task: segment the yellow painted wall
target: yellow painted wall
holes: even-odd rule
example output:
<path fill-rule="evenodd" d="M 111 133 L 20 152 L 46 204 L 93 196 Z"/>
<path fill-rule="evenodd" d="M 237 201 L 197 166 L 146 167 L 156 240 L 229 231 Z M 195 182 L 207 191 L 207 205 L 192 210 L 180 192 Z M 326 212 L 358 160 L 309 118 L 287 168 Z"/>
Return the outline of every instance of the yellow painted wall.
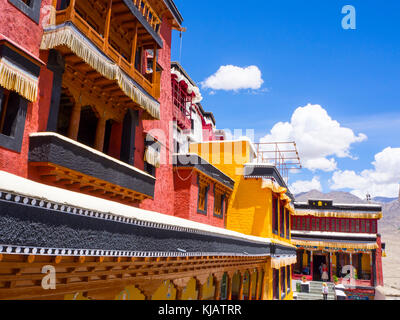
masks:
<path fill-rule="evenodd" d="M 258 274 L 257 271 L 253 271 L 251 274 L 251 283 L 252 291 L 251 293 L 252 297 L 256 297 L 257 295 L 256 289 L 257 285 L 257 281 L 259 280 L 261 275 Z"/>
<path fill-rule="evenodd" d="M 118 294 L 115 298 L 115 300 L 145 300 L 145 296 L 141 293 L 141 291 L 134 286 L 128 286 Z"/>
<path fill-rule="evenodd" d="M 210 300 L 214 299 L 215 289 L 214 283 L 212 275 L 210 275 L 207 280 L 207 282 L 203 285 L 202 289 L 203 293 L 202 298 L 204 300 Z"/>
<path fill-rule="evenodd" d="M 176 290 L 173 284 L 169 280 L 165 280 L 160 286 L 153 295 L 152 298 L 152 300 L 175 300 L 176 296 Z"/>
<path fill-rule="evenodd" d="M 182 296 L 181 300 L 197 300 L 198 296 L 198 293 L 196 289 L 196 280 L 193 278 L 188 282 L 187 286 L 183 289 Z"/>
<path fill-rule="evenodd" d="M 366 253 L 363 253 L 362 258 L 362 270 L 365 272 L 370 272 L 371 270 L 370 259 L 370 255 Z"/>
<path fill-rule="evenodd" d="M 244 140 L 230 142 L 207 142 L 199 144 L 190 144 L 189 151 L 197 154 L 230 177 L 235 181 L 235 186 L 229 202 L 227 213 L 226 223 L 227 229 L 250 235 L 276 239 L 289 244 L 290 240 L 285 238 L 281 238 L 279 233 L 276 235 L 272 233 L 272 191 L 268 188 L 262 188 L 262 183 L 261 179 L 245 179 L 243 175 L 244 164 L 249 163 L 254 156 L 250 143 Z"/>

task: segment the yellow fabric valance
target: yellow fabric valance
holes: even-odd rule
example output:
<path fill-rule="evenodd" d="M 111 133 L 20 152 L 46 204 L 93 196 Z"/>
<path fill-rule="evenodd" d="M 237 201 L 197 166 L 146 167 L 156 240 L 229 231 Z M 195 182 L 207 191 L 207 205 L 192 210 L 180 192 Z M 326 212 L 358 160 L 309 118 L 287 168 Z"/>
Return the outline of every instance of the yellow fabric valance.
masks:
<path fill-rule="evenodd" d="M 379 248 L 377 243 L 352 243 L 332 242 L 318 241 L 314 241 L 302 240 L 292 239 L 292 243 L 295 245 L 323 248 L 327 247 L 330 248 L 354 249 L 364 249 L 371 250 Z"/>
<path fill-rule="evenodd" d="M 297 259 L 297 257 L 295 256 L 291 256 L 287 257 L 282 257 L 276 258 L 272 257 L 271 260 L 271 267 L 274 269 L 279 269 L 286 266 L 291 265 L 296 263 Z"/>
<path fill-rule="evenodd" d="M 145 161 L 150 164 L 157 168 L 161 167 L 160 166 L 160 154 L 157 150 L 150 146 L 149 145 L 146 149 L 144 156 L 144 161 Z"/>
<path fill-rule="evenodd" d="M 71 25 L 62 25 L 55 27 L 51 27 L 45 30 L 41 41 L 40 49 L 43 50 L 53 49 L 59 46 L 66 46 L 81 59 L 102 75 L 108 79 L 116 81 L 118 85 L 124 93 L 156 119 L 160 119 L 160 105 L 156 101 L 152 99 L 135 86 L 128 75 L 123 72 L 118 65 L 109 59 L 104 55 L 85 37 L 74 27 Z"/>
<path fill-rule="evenodd" d="M 267 188 L 271 189 L 274 193 L 281 194 L 285 194 L 287 190 L 286 188 L 282 187 L 281 186 L 270 179 L 263 179 L 262 182 L 261 188 Z"/>
<path fill-rule="evenodd" d="M 350 218 L 373 219 L 378 219 L 382 218 L 382 212 L 376 213 L 366 212 L 336 211 L 336 212 L 325 210 L 316 211 L 314 210 L 295 210 L 294 214 L 292 215 L 297 216 L 308 216 L 332 218 Z"/>
<path fill-rule="evenodd" d="M 38 78 L 32 75 L 21 69 L 3 56 L 0 60 L 0 86 L 5 88 L 9 90 L 15 91 L 23 97 L 32 102 L 37 101 L 38 89 Z"/>
<path fill-rule="evenodd" d="M 291 215 L 295 215 L 295 210 L 289 203 L 285 205 L 285 208 L 289 211 Z"/>

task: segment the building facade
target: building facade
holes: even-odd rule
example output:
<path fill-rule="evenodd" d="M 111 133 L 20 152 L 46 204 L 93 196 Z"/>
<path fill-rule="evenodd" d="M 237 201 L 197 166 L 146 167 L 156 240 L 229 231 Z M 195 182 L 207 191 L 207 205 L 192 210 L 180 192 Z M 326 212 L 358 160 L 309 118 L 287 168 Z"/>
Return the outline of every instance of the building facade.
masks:
<path fill-rule="evenodd" d="M 294 202 L 295 211 L 292 221 L 291 235 L 293 244 L 297 246 L 297 261 L 293 271 L 293 278 L 298 279 L 304 276 L 309 280 L 321 281 L 321 264 L 326 264 L 328 272 L 328 281 L 332 282 L 336 279 L 342 279 L 345 286 L 347 295 L 351 299 L 370 299 L 374 297 L 374 288 L 383 284 L 382 261 L 382 248 L 381 237 L 378 231 L 378 222 L 382 215 L 382 206 L 373 204 L 341 204 L 335 203 L 331 200 L 324 200 L 314 199 L 307 202 Z"/>
<path fill-rule="evenodd" d="M 248 141 L 225 142 L 224 132 L 216 129 L 216 122 L 212 113 L 204 111 L 199 89 L 179 64 L 171 61 L 171 40 L 173 30 L 180 30 L 183 19 L 172 0 L 30 0 L 1 0 L 0 8 L 0 299 L 222 299 L 292 299 L 291 266 L 295 261 L 295 248 L 290 242 L 291 196 L 277 168 L 272 165 L 256 164 L 254 148 Z M 233 157 L 234 162 L 218 163 L 206 153 L 196 151 L 197 145 L 213 150 L 211 141 L 218 141 L 222 149 L 211 154 Z"/>

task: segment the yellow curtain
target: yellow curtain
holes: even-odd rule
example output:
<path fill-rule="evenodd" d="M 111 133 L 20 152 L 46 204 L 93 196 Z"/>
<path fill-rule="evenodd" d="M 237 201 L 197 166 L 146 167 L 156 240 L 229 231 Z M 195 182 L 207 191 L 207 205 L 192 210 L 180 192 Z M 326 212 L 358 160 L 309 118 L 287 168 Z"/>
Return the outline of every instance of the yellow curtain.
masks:
<path fill-rule="evenodd" d="M 323 248 L 327 247 L 330 248 L 354 249 L 364 249 L 368 250 L 377 249 L 378 247 L 377 243 L 348 243 L 334 242 L 314 241 L 302 240 L 292 239 L 292 243 L 295 245 Z"/>
<path fill-rule="evenodd" d="M 338 212 L 324 211 L 302 210 L 294 210 L 296 211 L 292 214 L 295 216 L 312 216 L 319 217 L 346 218 L 351 218 L 378 219 L 382 218 L 382 212 L 377 213 L 365 212 L 350 212 L 352 211 L 344 212 Z"/>
<path fill-rule="evenodd" d="M 1 86 L 9 90 L 15 91 L 23 97 L 32 102 L 37 101 L 38 89 L 38 78 L 32 75 L 21 69 L 3 56 L 0 60 L 0 86 Z"/>
<path fill-rule="evenodd" d="M 295 256 L 290 256 L 290 257 L 272 258 L 271 259 L 271 267 L 274 269 L 279 269 L 286 266 L 291 265 L 296 263 L 297 259 L 297 257 Z"/>

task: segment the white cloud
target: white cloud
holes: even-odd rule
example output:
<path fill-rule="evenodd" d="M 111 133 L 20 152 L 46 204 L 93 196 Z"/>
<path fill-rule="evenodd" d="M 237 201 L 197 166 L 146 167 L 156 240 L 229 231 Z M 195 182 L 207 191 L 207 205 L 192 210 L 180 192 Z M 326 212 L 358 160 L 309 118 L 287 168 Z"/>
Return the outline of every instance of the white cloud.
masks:
<path fill-rule="evenodd" d="M 242 89 L 251 89 L 255 90 L 260 89 L 264 82 L 262 78 L 262 74 L 260 70 L 257 66 L 250 66 L 243 68 L 237 66 L 229 65 L 221 66 L 216 73 L 212 75 L 205 80 L 201 84 L 203 88 L 209 88 L 215 90 L 225 90 L 227 91 L 232 90 L 236 91 Z"/>
<path fill-rule="evenodd" d="M 298 194 L 303 192 L 307 192 L 313 190 L 323 191 L 322 190 L 322 188 L 319 177 L 312 177 L 314 178 L 310 181 L 299 180 L 291 184 L 290 188 L 289 188 L 292 193 L 294 194 Z"/>
<path fill-rule="evenodd" d="M 399 192 L 400 172 L 400 148 L 393 148 L 389 147 L 375 155 L 375 161 L 372 161 L 373 169 L 364 170 L 359 173 L 351 170 L 337 171 L 333 174 L 331 182 L 331 189 L 337 190 L 340 189 L 351 189 L 351 192 L 361 198 L 365 198 L 366 194 L 371 194 L 372 197 L 380 196 L 389 197 L 397 197 Z"/>
<path fill-rule="evenodd" d="M 350 152 L 351 144 L 361 142 L 367 139 L 366 135 L 361 133 L 357 135 L 349 128 L 342 127 L 340 123 L 330 117 L 326 110 L 319 105 L 313 105 L 309 104 L 306 106 L 297 108 L 292 115 L 290 122 L 280 122 L 274 125 L 270 133 L 260 140 L 260 142 L 291 141 L 295 141 L 297 145 L 302 163 L 304 167 L 312 171 L 319 170 L 328 172 L 336 170 L 337 165 L 336 161 L 333 157 L 345 158 L 346 157 L 355 159 Z"/>

